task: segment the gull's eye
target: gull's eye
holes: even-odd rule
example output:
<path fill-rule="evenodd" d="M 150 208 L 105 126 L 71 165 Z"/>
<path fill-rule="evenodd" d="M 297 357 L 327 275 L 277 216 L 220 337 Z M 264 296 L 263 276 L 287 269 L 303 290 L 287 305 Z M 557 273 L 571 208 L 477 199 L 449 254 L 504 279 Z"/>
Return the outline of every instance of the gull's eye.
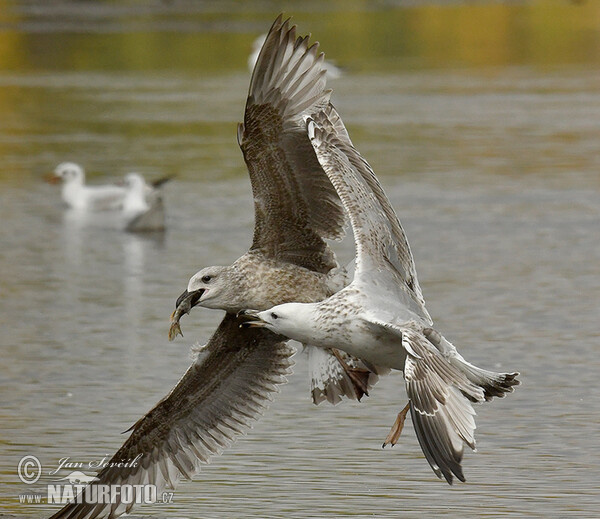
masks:
<path fill-rule="evenodd" d="M 274 312 L 271 312 L 271 315 L 272 319 L 276 320 L 277 319 L 280 317 Z"/>
<path fill-rule="evenodd" d="M 208 283 L 213 278 L 209 275 L 206 275 L 201 278 L 201 279 L 203 283 Z"/>

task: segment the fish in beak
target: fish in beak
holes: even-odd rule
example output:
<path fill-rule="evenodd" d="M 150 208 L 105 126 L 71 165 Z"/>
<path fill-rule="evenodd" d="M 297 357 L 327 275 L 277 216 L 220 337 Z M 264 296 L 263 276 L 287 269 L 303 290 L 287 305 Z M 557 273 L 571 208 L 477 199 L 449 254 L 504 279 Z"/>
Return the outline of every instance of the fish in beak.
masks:
<path fill-rule="evenodd" d="M 259 317 L 259 311 L 251 310 L 242 310 L 237 313 L 237 318 L 241 320 L 240 327 L 243 328 L 254 328 L 265 327 L 266 323 Z"/>
<path fill-rule="evenodd" d="M 192 292 L 184 291 L 178 298 L 176 302 L 176 309 L 172 314 L 170 320 L 170 326 L 168 334 L 169 340 L 172 341 L 179 335 L 183 336 L 179 322 L 182 316 L 190 313 L 191 309 L 198 304 L 201 297 L 205 290 L 206 289 L 200 289 Z"/>

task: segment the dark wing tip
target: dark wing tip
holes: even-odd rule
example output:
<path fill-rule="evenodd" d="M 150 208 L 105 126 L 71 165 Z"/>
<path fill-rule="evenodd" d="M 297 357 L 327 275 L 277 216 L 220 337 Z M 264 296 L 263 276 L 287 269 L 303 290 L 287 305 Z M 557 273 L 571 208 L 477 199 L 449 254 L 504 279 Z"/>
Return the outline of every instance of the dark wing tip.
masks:
<path fill-rule="evenodd" d="M 164 184 L 174 179 L 177 176 L 174 174 L 172 175 L 167 175 L 158 179 L 153 181 L 152 184 L 153 187 L 158 188 Z"/>

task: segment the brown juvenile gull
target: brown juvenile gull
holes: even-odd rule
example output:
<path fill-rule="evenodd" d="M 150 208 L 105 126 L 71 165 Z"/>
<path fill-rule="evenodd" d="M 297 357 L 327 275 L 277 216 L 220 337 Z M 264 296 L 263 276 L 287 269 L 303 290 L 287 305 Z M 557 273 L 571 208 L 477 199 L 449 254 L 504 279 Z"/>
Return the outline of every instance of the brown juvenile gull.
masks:
<path fill-rule="evenodd" d="M 352 283 L 323 302 L 283 304 L 262 312 L 245 312 L 248 327 L 263 327 L 296 340 L 325 348 L 336 347 L 374 364 L 403 371 L 412 419 L 418 440 L 427 460 L 437 476 L 452 484 L 453 476 L 465 482 L 461 464 L 465 444 L 475 450 L 475 413 L 470 402 L 482 402 L 512 391 L 519 373 L 496 373 L 481 369 L 467 362 L 450 342 L 434 329 L 419 289 L 411 253 L 402 227 L 390 203 L 369 165 L 353 146 L 346 132 L 335 128 L 326 112 L 308 119 L 308 132 L 319 161 L 335 187 L 350 218 L 356 249 L 356 270 Z M 394 443 L 400 434 L 405 413 L 401 412 L 385 443 Z"/>
<path fill-rule="evenodd" d="M 328 297 L 344 284 L 337 273 L 337 262 L 325 239 L 342 237 L 345 218 L 343 207 L 335 190 L 317 160 L 306 132 L 305 115 L 325 109 L 334 116 L 325 85 L 322 57 L 316 45 L 308 46 L 308 37 L 296 37 L 295 29 L 278 17 L 269 33 L 252 78 L 243 124 L 239 126 L 238 137 L 250 175 L 255 204 L 255 231 L 250 251 L 228 268 L 210 267 L 190 280 L 191 294 L 184 295 L 177 304 L 178 318 L 196 304 L 225 309 L 227 313 L 218 328 L 174 389 L 131 428 L 131 434 L 109 463 L 129 463 L 135 460 L 135 466 L 104 468 L 90 486 L 155 484 L 158 497 L 166 487 L 174 488 L 180 478 L 192 478 L 212 456 L 220 453 L 259 418 L 290 370 L 294 349 L 281 337 L 265 329 L 242 329 L 234 313 L 250 304 L 266 308 L 287 301 L 316 301 Z M 312 370 L 318 382 L 313 388 L 314 401 L 325 398 L 335 402 L 342 395 L 357 399 L 374 381 L 376 369 L 342 352 L 317 349 L 318 369 Z M 67 505 L 52 518 L 114 518 L 131 511 L 136 502 L 125 502 L 119 497 L 113 504 L 74 503 Z"/>
<path fill-rule="evenodd" d="M 308 46 L 308 37 L 295 39 L 295 28 L 278 20 L 266 39 L 252 76 L 243 124 L 238 126 L 238 140 L 249 172 L 255 205 L 255 228 L 253 242 L 249 251 L 229 266 L 212 266 L 204 268 L 191 277 L 186 290 L 177 301 L 169 334 L 171 341 L 180 332 L 179 320 L 195 306 L 224 310 L 229 313 L 236 313 L 247 308 L 266 309 L 278 304 L 295 301 L 308 302 L 320 301 L 332 295 L 346 284 L 345 270 L 339 268 L 334 255 L 324 239 L 337 239 L 343 236 L 346 217 L 339 197 L 317 159 L 307 136 L 305 116 L 327 109 L 334 116 L 335 112 L 329 101 L 331 91 L 326 89 L 324 57 L 318 53 L 318 44 Z M 387 372 L 368 365 L 340 351 L 324 350 L 305 345 L 308 351 L 311 394 L 315 405 L 325 400 L 335 404 L 344 396 L 359 400 L 377 380 L 377 373 Z"/>

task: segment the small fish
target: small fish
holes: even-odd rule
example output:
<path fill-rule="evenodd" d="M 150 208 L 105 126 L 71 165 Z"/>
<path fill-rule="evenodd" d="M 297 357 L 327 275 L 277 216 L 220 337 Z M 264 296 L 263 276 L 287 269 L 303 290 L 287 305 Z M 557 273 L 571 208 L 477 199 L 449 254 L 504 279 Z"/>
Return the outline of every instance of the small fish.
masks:
<path fill-rule="evenodd" d="M 175 321 L 175 315 L 177 312 L 176 310 L 171 316 L 171 322 L 168 334 L 169 341 L 173 341 L 180 334 L 183 338 L 183 334 L 178 320 L 180 316 Z"/>
<path fill-rule="evenodd" d="M 191 309 L 197 304 L 204 290 L 202 289 L 190 293 L 186 291 L 177 298 L 175 311 L 171 314 L 170 321 L 170 326 L 168 334 L 169 340 L 172 341 L 179 335 L 183 336 L 179 322 L 182 316 L 190 313 Z"/>
<path fill-rule="evenodd" d="M 185 310 L 185 309 L 179 307 L 171 314 L 170 321 L 170 326 L 168 334 L 169 341 L 173 341 L 180 334 L 183 338 L 183 334 L 179 322 L 180 318 L 185 314 L 190 312 Z"/>

